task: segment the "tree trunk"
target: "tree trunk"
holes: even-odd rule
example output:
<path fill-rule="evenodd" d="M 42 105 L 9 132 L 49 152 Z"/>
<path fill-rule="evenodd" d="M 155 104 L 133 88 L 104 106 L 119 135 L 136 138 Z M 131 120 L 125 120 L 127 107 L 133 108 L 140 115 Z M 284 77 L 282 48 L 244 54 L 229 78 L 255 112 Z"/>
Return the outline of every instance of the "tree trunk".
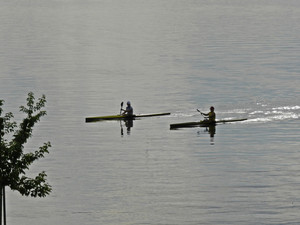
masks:
<path fill-rule="evenodd" d="M 0 225 L 2 225 L 2 217 L 3 219 L 3 225 L 6 225 L 6 209 L 5 194 L 5 187 L 0 187 L 1 188 L 0 193 Z M 3 213 L 3 218 L 2 215 L 2 211 Z"/>
<path fill-rule="evenodd" d="M 2 186 L 0 186 L 0 225 L 2 225 L 2 190 L 3 190 Z"/>

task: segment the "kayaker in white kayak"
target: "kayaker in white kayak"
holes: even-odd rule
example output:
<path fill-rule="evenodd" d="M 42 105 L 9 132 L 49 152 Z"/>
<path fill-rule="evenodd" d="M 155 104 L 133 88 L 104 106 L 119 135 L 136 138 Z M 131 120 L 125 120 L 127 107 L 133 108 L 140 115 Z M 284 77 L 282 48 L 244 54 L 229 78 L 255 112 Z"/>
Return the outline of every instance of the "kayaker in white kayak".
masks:
<path fill-rule="evenodd" d="M 125 110 L 123 109 L 122 108 L 123 114 L 124 115 L 132 116 L 133 114 L 133 109 L 129 100 L 127 103 L 127 106 Z"/>
<path fill-rule="evenodd" d="M 207 116 L 208 116 L 208 120 L 211 122 L 215 122 L 216 115 L 214 111 L 214 107 L 212 105 L 210 108 L 210 112 L 208 113 L 203 113 L 201 112 L 202 115 Z"/>

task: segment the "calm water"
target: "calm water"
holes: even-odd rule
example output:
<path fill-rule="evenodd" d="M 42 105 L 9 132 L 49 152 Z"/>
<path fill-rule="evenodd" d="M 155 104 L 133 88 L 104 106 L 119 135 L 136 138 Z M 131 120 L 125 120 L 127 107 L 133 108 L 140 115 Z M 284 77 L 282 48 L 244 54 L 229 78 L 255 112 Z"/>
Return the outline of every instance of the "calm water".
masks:
<path fill-rule="evenodd" d="M 53 187 L 53 192 L 49 197 L 42 199 L 27 198 L 7 189 L 7 224 L 38 225 L 62 224 L 66 225 L 81 224 L 91 225 L 102 224 L 179 224 L 300 224 L 300 131 L 299 127 L 300 105 L 299 97 L 300 49 L 300 2 L 296 0 L 253 0 L 249 1 L 227 0 L 196 1 L 158 0 L 149 1 L 139 0 L 86 0 L 33 0 L 23 1 L 1 1 L 0 12 L 0 98 L 5 100 L 5 110 L 14 112 L 17 121 L 21 118 L 18 107 L 24 104 L 28 92 L 33 91 L 37 97 L 44 93 L 47 98 L 47 114 L 35 129 L 33 137 L 26 146 L 28 150 L 34 150 L 48 140 L 52 143 L 51 153 L 31 168 L 32 176 L 43 170 L 47 171 L 49 181 Z M 121 101 L 131 100 L 136 114 L 149 113 L 172 112 L 170 116 L 135 120 L 129 133 L 124 122 L 116 121 L 92 123 L 84 123 L 85 117 L 115 114 L 119 113 Z M 217 125 L 214 138 L 203 128 L 169 130 L 169 124 L 203 119 L 196 109 L 207 111 L 211 105 L 215 106 L 218 119 L 249 118 L 246 122 Z"/>

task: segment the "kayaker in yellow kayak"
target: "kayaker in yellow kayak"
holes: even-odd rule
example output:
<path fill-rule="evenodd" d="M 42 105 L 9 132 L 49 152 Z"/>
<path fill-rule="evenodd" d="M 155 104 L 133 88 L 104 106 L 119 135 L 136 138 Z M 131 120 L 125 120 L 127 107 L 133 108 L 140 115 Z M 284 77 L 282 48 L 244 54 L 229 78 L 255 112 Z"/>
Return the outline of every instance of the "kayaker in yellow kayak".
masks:
<path fill-rule="evenodd" d="M 212 105 L 210 108 L 210 112 L 208 113 L 203 113 L 201 112 L 202 115 L 207 116 L 208 116 L 208 120 L 211 122 L 215 122 L 216 115 L 214 111 L 214 107 Z"/>
<path fill-rule="evenodd" d="M 123 114 L 124 115 L 132 116 L 133 114 L 133 109 L 129 100 L 127 103 L 127 106 L 125 110 L 123 109 L 122 108 Z"/>

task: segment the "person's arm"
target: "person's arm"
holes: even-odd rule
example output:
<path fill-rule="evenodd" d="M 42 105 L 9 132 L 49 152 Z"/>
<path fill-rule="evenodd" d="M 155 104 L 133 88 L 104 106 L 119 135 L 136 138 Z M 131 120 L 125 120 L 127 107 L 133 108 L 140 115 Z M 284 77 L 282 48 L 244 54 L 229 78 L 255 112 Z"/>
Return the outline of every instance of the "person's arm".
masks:
<path fill-rule="evenodd" d="M 128 112 L 128 110 L 126 109 L 122 109 L 123 112 L 122 115 L 126 115 Z"/>

